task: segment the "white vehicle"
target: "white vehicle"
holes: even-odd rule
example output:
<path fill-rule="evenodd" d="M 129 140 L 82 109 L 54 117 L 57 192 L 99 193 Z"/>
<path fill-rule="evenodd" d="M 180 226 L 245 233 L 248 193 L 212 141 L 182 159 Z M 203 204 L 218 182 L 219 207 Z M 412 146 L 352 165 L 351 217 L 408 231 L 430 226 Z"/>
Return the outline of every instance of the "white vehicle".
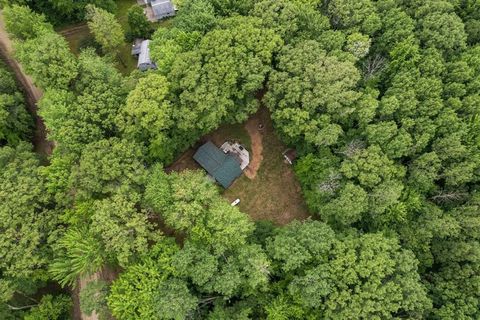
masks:
<path fill-rule="evenodd" d="M 232 202 L 231 205 L 231 206 L 235 206 L 239 204 L 240 203 L 240 199 L 237 198 L 237 199 Z"/>

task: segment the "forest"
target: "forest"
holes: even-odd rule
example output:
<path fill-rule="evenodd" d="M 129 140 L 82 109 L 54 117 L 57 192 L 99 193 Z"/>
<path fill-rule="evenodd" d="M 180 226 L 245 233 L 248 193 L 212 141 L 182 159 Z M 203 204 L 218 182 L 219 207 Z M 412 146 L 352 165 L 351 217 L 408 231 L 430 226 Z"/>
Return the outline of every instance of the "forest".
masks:
<path fill-rule="evenodd" d="M 36 115 L 29 110 L 21 88 L 6 64 L 0 63 L 0 319 L 52 320 L 75 319 L 75 295 L 82 314 L 116 320 L 206 319 L 213 320 L 391 319 L 480 320 L 480 190 L 480 16 L 480 1 L 469 0 L 177 0 L 178 14 L 161 25 L 150 23 L 136 3 L 129 9 L 126 29 L 115 14 L 118 0 L 0 0 L 1 15 L 14 48 L 14 57 L 43 93 Z M 165 168 L 203 136 L 224 125 L 243 123 L 261 108 L 267 109 L 279 139 L 299 154 L 293 166 L 310 218 L 281 225 L 267 220 L 255 220 L 222 197 L 223 190 L 206 178 L 204 170 L 169 172 Z M 150 53 L 158 69 L 125 73 L 118 71 L 119 47 L 136 38 L 150 39 Z M 65 37 L 57 31 L 61 26 L 86 22 L 95 41 L 73 53 Z M 43 120 L 54 151 L 45 156 L 34 151 L 35 116 Z"/>

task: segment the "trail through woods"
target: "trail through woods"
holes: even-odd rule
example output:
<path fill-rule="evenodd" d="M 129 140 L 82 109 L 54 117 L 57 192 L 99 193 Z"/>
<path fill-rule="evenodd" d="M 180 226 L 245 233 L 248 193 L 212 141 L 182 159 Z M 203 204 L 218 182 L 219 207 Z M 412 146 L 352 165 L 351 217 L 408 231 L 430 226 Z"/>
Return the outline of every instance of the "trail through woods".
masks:
<path fill-rule="evenodd" d="M 34 133 L 32 141 L 35 151 L 42 156 L 46 156 L 50 155 L 53 149 L 53 144 L 46 139 L 46 129 L 42 119 L 37 114 L 37 103 L 42 96 L 41 90 L 34 85 L 32 79 L 27 75 L 23 71 L 20 64 L 13 58 L 13 44 L 6 31 L 3 16 L 0 11 L 0 57 L 14 74 L 17 82 L 24 93 L 25 98 L 28 110 L 32 115 L 34 117 L 35 127 Z"/>

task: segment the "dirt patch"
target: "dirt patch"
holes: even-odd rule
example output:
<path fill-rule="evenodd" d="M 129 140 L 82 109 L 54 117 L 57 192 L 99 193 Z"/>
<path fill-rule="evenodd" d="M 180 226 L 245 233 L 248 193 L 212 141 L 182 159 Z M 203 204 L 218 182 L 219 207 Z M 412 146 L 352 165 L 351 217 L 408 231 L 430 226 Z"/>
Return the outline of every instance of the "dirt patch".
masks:
<path fill-rule="evenodd" d="M 168 173 L 169 173 L 173 171 L 180 172 L 184 170 L 190 169 L 191 170 L 201 169 L 201 167 L 194 161 L 193 156 L 196 150 L 195 146 L 194 148 L 190 148 L 181 155 L 174 163 L 164 169 Z"/>
<path fill-rule="evenodd" d="M 52 153 L 54 147 L 53 143 L 47 140 L 46 128 L 41 118 L 37 114 L 37 102 L 42 96 L 41 90 L 34 85 L 32 80 L 29 76 L 25 74 L 20 65 L 16 60 L 12 58 L 13 52 L 13 46 L 11 41 L 9 38 L 4 25 L 3 17 L 0 12 L 0 56 L 14 74 L 17 82 L 24 94 L 26 99 L 27 108 L 34 118 L 35 124 L 35 129 L 32 141 L 35 151 L 41 155 L 46 157 Z"/>
<path fill-rule="evenodd" d="M 256 176 L 262 162 L 263 158 L 262 151 L 263 153 L 263 136 L 261 132 L 264 126 L 261 122 L 260 116 L 256 115 L 248 120 L 245 125 L 245 128 L 250 136 L 251 143 L 250 162 L 244 173 L 249 179 L 255 179 Z"/>
<path fill-rule="evenodd" d="M 76 288 L 72 292 L 72 298 L 74 302 L 73 317 L 74 320 L 98 320 L 98 315 L 94 312 L 89 316 L 82 313 L 80 309 L 80 301 L 79 295 L 81 290 L 86 287 L 87 284 L 92 281 L 101 280 L 110 283 L 114 281 L 118 276 L 120 272 L 108 267 L 104 267 L 103 269 L 89 276 L 83 277 L 78 279 Z"/>
<path fill-rule="evenodd" d="M 75 34 L 84 32 L 89 31 L 88 25 L 85 23 L 81 23 L 79 24 L 70 26 L 65 28 L 58 31 L 58 33 L 65 37 L 67 37 Z"/>

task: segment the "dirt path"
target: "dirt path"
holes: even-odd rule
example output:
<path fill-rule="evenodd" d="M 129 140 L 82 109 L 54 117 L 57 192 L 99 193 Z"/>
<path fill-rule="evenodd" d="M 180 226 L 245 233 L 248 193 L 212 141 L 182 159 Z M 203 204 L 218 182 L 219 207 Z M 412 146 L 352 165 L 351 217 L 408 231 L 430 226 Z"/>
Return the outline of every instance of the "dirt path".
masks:
<path fill-rule="evenodd" d="M 92 281 L 101 280 L 110 283 L 115 280 L 118 276 L 118 270 L 114 270 L 108 267 L 104 267 L 103 269 L 89 276 L 80 278 L 77 282 L 77 286 L 75 290 L 73 290 L 72 295 L 74 301 L 73 320 L 98 320 L 98 316 L 95 311 L 89 316 L 82 313 L 80 309 L 80 302 L 79 295 L 81 290 L 86 287 L 87 284 Z"/>
<path fill-rule="evenodd" d="M 7 65 L 14 74 L 19 85 L 24 93 L 26 100 L 28 110 L 33 115 L 35 123 L 35 132 L 32 141 L 35 151 L 43 156 L 50 155 L 53 149 L 53 144 L 46 139 L 46 129 L 42 119 L 37 114 L 37 102 L 42 96 L 41 90 L 34 86 L 32 79 L 24 73 L 20 65 L 16 60 L 12 58 L 13 54 L 13 47 L 12 42 L 9 38 L 5 28 L 2 14 L 0 13 L 0 57 Z"/>
<path fill-rule="evenodd" d="M 251 139 L 251 148 L 252 150 L 250 162 L 248 166 L 244 172 L 248 178 L 253 180 L 256 176 L 261 164 L 263 160 L 263 136 L 260 130 L 259 131 L 259 126 L 262 125 L 259 116 L 255 115 L 246 122 L 245 127 Z"/>
<path fill-rule="evenodd" d="M 75 34 L 79 32 L 82 32 L 88 29 L 88 25 L 85 23 L 81 23 L 76 25 L 74 25 L 60 30 L 57 32 L 65 37 L 70 35 Z"/>

